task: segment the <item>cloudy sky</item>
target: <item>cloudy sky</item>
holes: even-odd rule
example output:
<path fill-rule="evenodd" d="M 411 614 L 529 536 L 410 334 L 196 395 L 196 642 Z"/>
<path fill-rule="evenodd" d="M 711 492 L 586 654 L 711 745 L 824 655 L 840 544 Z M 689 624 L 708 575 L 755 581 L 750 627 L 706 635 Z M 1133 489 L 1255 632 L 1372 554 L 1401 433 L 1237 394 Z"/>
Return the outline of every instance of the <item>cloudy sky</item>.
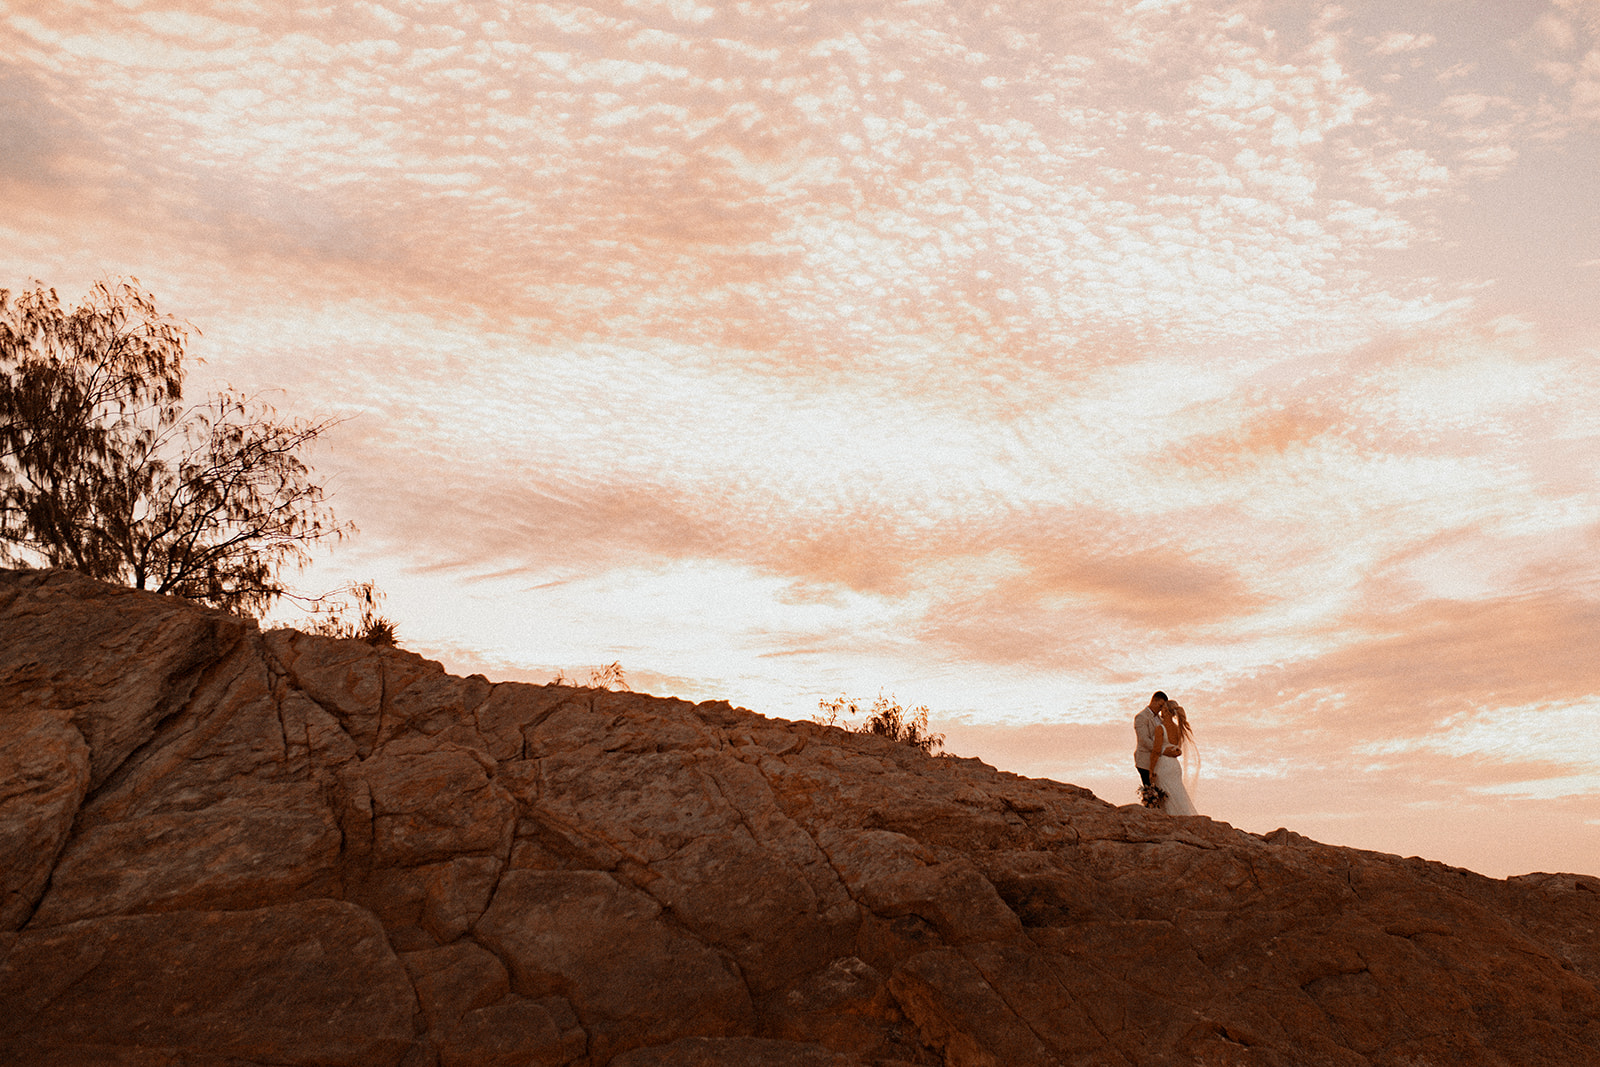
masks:
<path fill-rule="evenodd" d="M 954 752 L 1132 801 L 1131 716 L 1158 686 L 1182 700 L 1200 732 L 1203 810 L 1252 832 L 1286 826 L 1320 840 L 1442 860 L 1498 876 L 1600 865 L 1600 0 L 1419 0 L 1350 4 L 1213 0 L 505 0 L 0 0 L 0 287 L 54 286 L 74 302 L 96 278 L 135 275 L 164 308 L 199 327 L 191 389 L 228 380 L 295 414 L 347 416 L 313 459 L 358 533 L 299 578 L 306 589 L 376 578 L 407 645 L 459 672 L 540 681 L 618 660 L 635 688 L 802 718 L 840 692 L 928 705 Z"/>

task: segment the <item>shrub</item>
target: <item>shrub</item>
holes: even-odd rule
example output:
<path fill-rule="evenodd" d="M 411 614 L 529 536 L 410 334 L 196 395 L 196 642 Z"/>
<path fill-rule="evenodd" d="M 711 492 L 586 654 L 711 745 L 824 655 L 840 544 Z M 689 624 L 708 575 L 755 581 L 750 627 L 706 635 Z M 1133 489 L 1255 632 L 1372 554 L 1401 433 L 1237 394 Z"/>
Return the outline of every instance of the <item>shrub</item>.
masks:
<path fill-rule="evenodd" d="M 831 700 L 819 700 L 820 713 L 812 718 L 823 725 L 838 726 L 855 733 L 874 734 L 911 746 L 931 755 L 943 748 L 944 735 L 930 732 L 928 722 L 928 709 L 924 704 L 904 709 L 892 695 L 886 697 L 881 692 L 869 707 L 863 707 L 864 701 L 841 696 Z M 853 720 L 864 713 L 866 718 L 857 725 Z"/>
<path fill-rule="evenodd" d="M 592 668 L 590 672 L 590 680 L 587 686 L 581 685 L 576 679 L 567 677 L 560 668 L 548 684 L 577 688 L 593 688 L 618 691 L 631 691 L 625 679 L 625 671 L 621 666 L 619 661 L 614 661 L 608 665 Z"/>
<path fill-rule="evenodd" d="M 311 610 L 312 619 L 305 632 L 321 636 L 360 640 L 374 646 L 396 646 L 397 633 L 394 621 L 378 613 L 386 595 L 371 581 L 352 583 L 313 603 Z"/>
<path fill-rule="evenodd" d="M 625 680 L 625 673 L 618 660 L 611 663 L 591 670 L 591 686 L 602 689 L 628 691 L 629 687 Z"/>

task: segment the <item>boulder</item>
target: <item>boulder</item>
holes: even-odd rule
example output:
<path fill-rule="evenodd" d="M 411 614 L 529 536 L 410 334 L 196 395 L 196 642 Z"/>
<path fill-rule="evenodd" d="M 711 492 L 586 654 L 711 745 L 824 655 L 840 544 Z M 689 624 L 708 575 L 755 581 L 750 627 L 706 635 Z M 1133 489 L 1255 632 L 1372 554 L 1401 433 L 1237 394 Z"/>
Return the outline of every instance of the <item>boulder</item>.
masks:
<path fill-rule="evenodd" d="M 1323 845 L 1285 830 L 1258 837 L 1203 817 L 1175 819 L 1135 806 L 1113 807 L 1074 785 L 1008 775 L 973 759 L 935 758 L 883 738 L 768 718 L 728 704 L 455 677 L 414 653 L 256 626 L 176 599 L 106 586 L 63 571 L 3 571 L 0 586 L 0 1063 L 230 1066 L 347 1064 L 380 1067 L 633 1067 L 1232 1064 L 1236 1065 L 1569 1064 L 1591 1062 L 1600 1041 L 1600 878 L 1548 873 L 1497 881 L 1435 863 Z"/>
<path fill-rule="evenodd" d="M 414 1043 L 415 994 L 379 923 L 366 911 L 341 901 L 319 900 L 254 910 L 185 911 L 103 917 L 21 931 L 0 963 L 0 1063 L 87 1063 L 114 1056 L 127 1062 L 186 1062 L 187 1057 L 269 1064 L 398 1064 Z"/>
<path fill-rule="evenodd" d="M 0 853 L 0 930 L 15 929 L 32 913 L 51 878 L 87 789 L 89 778 L 89 747 L 65 714 L 42 708 L 24 706 L 0 710 Z"/>

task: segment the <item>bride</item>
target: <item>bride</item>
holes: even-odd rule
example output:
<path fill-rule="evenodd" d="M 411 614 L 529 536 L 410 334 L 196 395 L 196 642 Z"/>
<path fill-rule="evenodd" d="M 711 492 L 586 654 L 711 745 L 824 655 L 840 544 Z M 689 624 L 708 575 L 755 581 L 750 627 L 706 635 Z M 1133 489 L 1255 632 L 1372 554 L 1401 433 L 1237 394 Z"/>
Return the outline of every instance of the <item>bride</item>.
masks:
<path fill-rule="evenodd" d="M 1163 806 L 1166 814 L 1189 816 L 1198 814 L 1190 798 L 1184 779 L 1184 767 L 1177 757 L 1163 754 L 1168 747 L 1178 748 L 1180 757 L 1185 746 L 1190 748 L 1194 757 L 1195 779 L 1198 779 L 1198 753 L 1194 745 L 1194 738 L 1184 708 L 1168 699 L 1159 710 L 1165 744 L 1155 746 L 1151 756 L 1150 773 L 1151 783 L 1168 794 Z"/>

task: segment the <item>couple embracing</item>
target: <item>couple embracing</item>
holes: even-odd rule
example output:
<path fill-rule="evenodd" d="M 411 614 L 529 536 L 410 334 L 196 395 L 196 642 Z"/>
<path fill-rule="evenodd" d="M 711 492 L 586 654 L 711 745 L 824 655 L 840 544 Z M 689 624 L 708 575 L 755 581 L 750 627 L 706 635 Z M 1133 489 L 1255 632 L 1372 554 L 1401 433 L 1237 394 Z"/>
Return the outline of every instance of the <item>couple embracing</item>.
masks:
<path fill-rule="evenodd" d="M 1134 725 L 1136 736 L 1135 763 L 1143 784 L 1139 795 L 1146 806 L 1159 807 L 1169 815 L 1197 815 L 1184 781 L 1184 767 L 1180 761 L 1186 744 L 1194 750 L 1193 734 L 1184 709 L 1161 691 L 1156 691 L 1148 705 L 1136 715 Z M 1193 752 L 1196 777 L 1198 772 L 1198 752 Z"/>

